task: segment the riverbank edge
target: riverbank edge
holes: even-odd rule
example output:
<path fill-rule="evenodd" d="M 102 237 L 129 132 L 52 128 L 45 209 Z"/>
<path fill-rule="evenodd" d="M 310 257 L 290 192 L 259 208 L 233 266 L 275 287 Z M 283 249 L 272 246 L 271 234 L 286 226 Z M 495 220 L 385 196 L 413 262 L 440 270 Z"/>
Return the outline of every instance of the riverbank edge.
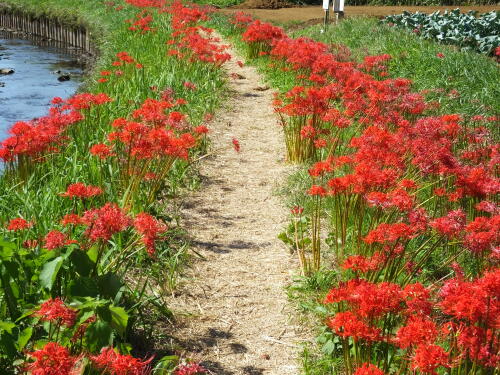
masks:
<path fill-rule="evenodd" d="M 40 39 L 51 42 L 60 43 L 63 48 L 69 50 L 77 55 L 79 61 L 84 67 L 86 71 L 91 70 L 98 59 L 101 51 L 97 40 L 91 26 L 78 16 L 65 18 L 56 14 L 43 13 L 38 13 L 31 9 L 22 7 L 15 4 L 0 2 L 0 31 L 17 33 L 22 38 L 35 40 Z"/>

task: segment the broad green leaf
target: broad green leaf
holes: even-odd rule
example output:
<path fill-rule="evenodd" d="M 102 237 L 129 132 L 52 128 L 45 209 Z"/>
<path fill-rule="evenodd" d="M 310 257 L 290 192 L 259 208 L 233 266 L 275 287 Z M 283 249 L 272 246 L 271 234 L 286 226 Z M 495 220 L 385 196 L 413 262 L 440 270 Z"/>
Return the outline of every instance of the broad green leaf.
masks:
<path fill-rule="evenodd" d="M 115 306 L 110 306 L 109 309 L 111 313 L 112 317 L 112 327 L 116 330 L 122 335 L 124 335 L 127 327 L 128 321 L 128 315 L 126 311 L 121 307 Z"/>
<path fill-rule="evenodd" d="M 14 244 L 5 240 L 0 240 L 0 258 L 4 260 L 7 260 L 11 258 L 14 253 L 15 248 Z"/>
<path fill-rule="evenodd" d="M 97 261 L 98 255 L 98 246 L 99 245 L 95 244 L 87 251 L 87 255 L 90 260 L 94 263 L 98 262 Z"/>
<path fill-rule="evenodd" d="M 10 357 L 12 357 L 16 356 L 17 352 L 17 350 L 15 342 L 12 336 L 5 332 L 1 334 L 0 335 L 0 353 L 5 354 Z"/>
<path fill-rule="evenodd" d="M 7 332 L 10 334 L 12 334 L 12 329 L 16 327 L 16 324 L 11 322 L 4 321 L 0 321 L 0 330 L 2 330 Z"/>
<path fill-rule="evenodd" d="M 77 250 L 72 252 L 70 256 L 71 262 L 75 269 L 80 275 L 85 276 L 89 276 L 94 267 L 94 263 L 84 251 Z"/>
<path fill-rule="evenodd" d="M 99 290 L 96 282 L 94 279 L 87 277 L 79 277 L 71 281 L 69 287 L 69 291 L 72 296 L 79 297 L 95 297 L 99 294 Z"/>
<path fill-rule="evenodd" d="M 22 351 L 32 336 L 33 331 L 33 327 L 27 327 L 26 329 L 22 330 L 19 334 L 17 342 L 17 350 Z"/>
<path fill-rule="evenodd" d="M 55 282 L 58 273 L 61 267 L 64 259 L 60 256 L 45 264 L 40 274 L 40 283 L 45 289 L 51 290 L 54 282 Z"/>
<path fill-rule="evenodd" d="M 98 352 L 101 348 L 112 345 L 113 337 L 113 332 L 111 326 L 106 322 L 98 321 L 88 326 L 85 333 L 85 337 L 87 344 L 89 352 Z"/>
<path fill-rule="evenodd" d="M 116 274 L 110 272 L 106 274 L 101 276 L 100 276 L 98 280 L 99 290 L 102 296 L 112 299 L 114 299 L 118 292 L 122 288 L 123 284 Z"/>

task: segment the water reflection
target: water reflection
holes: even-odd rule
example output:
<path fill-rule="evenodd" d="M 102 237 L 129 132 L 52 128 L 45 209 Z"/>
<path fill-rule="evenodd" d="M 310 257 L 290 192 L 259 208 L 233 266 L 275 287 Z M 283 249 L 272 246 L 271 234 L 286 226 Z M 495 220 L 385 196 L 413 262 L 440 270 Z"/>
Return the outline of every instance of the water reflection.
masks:
<path fill-rule="evenodd" d="M 7 137 L 9 128 L 15 121 L 25 121 L 46 115 L 50 106 L 51 99 L 56 96 L 67 98 L 75 93 L 81 81 L 82 67 L 74 54 L 53 44 L 44 43 L 45 45 L 35 40 L 16 39 L 12 34 L 0 31 L 0 68 L 12 68 L 16 73 L 8 75 L 0 75 L 0 140 Z M 64 73 L 69 73 L 70 80 L 61 82 L 57 79 Z"/>

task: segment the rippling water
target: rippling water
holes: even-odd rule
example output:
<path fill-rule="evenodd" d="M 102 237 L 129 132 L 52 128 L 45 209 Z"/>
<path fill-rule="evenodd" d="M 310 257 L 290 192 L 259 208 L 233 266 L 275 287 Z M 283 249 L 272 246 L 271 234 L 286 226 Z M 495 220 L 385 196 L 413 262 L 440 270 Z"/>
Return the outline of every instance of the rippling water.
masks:
<path fill-rule="evenodd" d="M 9 38 L 10 34 L 0 32 L 0 68 L 10 68 L 15 70 L 15 74 L 7 75 L 0 75 L 0 140 L 7 137 L 9 128 L 15 121 L 25 121 L 46 115 L 50 106 L 51 98 L 58 96 L 66 99 L 75 93 L 81 81 L 82 67 L 71 54 L 64 50 L 55 46 L 43 46 L 34 41 Z M 72 74 L 70 81 L 58 82 L 59 75 L 54 73 L 58 70 Z"/>

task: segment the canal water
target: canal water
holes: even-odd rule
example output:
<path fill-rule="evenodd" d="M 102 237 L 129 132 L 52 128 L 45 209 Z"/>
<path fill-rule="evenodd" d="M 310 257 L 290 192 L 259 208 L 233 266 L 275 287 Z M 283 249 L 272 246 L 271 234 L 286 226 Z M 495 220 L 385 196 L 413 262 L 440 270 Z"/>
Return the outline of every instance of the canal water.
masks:
<path fill-rule="evenodd" d="M 12 124 L 18 121 L 26 121 L 48 114 L 51 98 L 56 97 L 68 98 L 73 95 L 81 82 L 83 69 L 82 65 L 77 60 L 77 55 L 55 44 L 33 40 L 18 39 L 10 33 L 0 31 L 0 69 L 13 69 L 15 73 L 7 75 L 0 74 L 0 141 L 8 137 L 8 130 Z M 69 75 L 70 79 L 62 82 L 57 79 L 62 75 Z"/>

